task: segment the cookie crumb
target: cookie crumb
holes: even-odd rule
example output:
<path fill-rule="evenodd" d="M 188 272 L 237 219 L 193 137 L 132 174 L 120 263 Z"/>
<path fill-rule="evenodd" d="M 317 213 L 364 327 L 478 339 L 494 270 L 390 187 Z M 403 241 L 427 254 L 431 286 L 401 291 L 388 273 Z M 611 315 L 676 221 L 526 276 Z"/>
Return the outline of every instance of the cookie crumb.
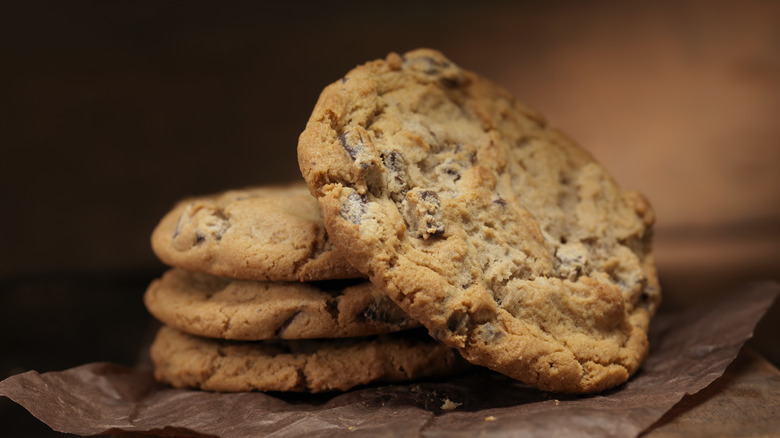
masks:
<path fill-rule="evenodd" d="M 557 399 L 554 400 L 556 406 L 559 406 L 559 400 Z"/>
<path fill-rule="evenodd" d="M 486 418 L 483 420 L 487 422 L 492 421 L 496 421 L 497 419 L 496 417 L 491 415 L 491 416 L 484 417 Z"/>
<path fill-rule="evenodd" d="M 441 407 L 442 410 L 453 410 L 462 405 L 462 403 L 453 402 L 447 398 L 445 398 L 443 403 Z"/>

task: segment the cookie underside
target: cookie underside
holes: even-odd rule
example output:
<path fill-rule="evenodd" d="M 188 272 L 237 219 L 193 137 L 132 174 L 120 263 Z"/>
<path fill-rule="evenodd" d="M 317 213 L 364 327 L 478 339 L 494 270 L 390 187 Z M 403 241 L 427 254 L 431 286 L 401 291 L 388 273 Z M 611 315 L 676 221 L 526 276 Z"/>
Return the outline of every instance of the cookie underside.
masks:
<path fill-rule="evenodd" d="M 647 355 L 646 328 L 661 299 L 650 247 L 653 210 L 639 193 L 621 190 L 605 170 L 569 138 L 548 126 L 541 116 L 515 100 L 508 92 L 480 76 L 460 68 L 436 51 L 422 49 L 361 65 L 324 90 L 298 143 L 299 166 L 313 194 L 318 198 L 330 238 L 354 267 L 365 274 L 413 317 L 421 321 L 438 340 L 461 351 L 465 358 L 546 390 L 576 393 L 601 391 L 626 381 Z"/>

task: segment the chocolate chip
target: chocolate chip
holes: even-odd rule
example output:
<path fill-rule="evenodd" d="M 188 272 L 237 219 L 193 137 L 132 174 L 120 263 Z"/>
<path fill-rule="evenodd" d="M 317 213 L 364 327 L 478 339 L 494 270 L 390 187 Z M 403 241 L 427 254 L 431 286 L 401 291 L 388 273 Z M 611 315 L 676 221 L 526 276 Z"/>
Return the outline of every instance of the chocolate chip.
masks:
<path fill-rule="evenodd" d="M 503 331 L 498 327 L 489 322 L 482 326 L 483 330 L 481 334 L 482 339 L 486 342 L 492 342 L 504 335 L 503 334 Z"/>
<path fill-rule="evenodd" d="M 279 337 L 281 336 L 286 329 L 301 312 L 302 311 L 296 311 L 285 320 L 275 331 L 274 336 L 278 338 Z"/>
<path fill-rule="evenodd" d="M 362 217 L 367 210 L 368 200 L 365 195 L 361 195 L 356 192 L 352 192 L 347 199 L 348 203 L 342 204 L 341 216 L 348 221 L 354 224 L 360 224 Z"/>
<path fill-rule="evenodd" d="M 229 217 L 221 211 L 216 211 L 215 216 L 218 220 L 215 228 L 216 228 L 213 232 L 214 238 L 215 236 L 216 241 L 220 241 L 223 236 L 227 231 L 230 227 Z"/>
<path fill-rule="evenodd" d="M 450 317 L 447 321 L 447 325 L 448 329 L 450 332 L 454 332 L 457 328 L 458 324 L 458 320 L 452 317 Z"/>
<path fill-rule="evenodd" d="M 338 321 L 339 314 L 338 301 L 334 299 L 335 300 L 328 300 L 326 303 L 326 309 L 333 319 L 334 321 Z"/>
<path fill-rule="evenodd" d="M 501 197 L 496 198 L 498 199 L 493 200 L 493 204 L 499 205 L 502 206 L 506 206 L 507 204 L 506 200 Z"/>
<path fill-rule="evenodd" d="M 445 63 L 440 64 L 434 59 L 430 57 L 424 57 L 423 60 L 427 63 L 427 67 L 424 71 L 425 74 L 432 75 L 437 74 L 443 67 L 447 67 L 443 64 L 449 64 Z"/>
<path fill-rule="evenodd" d="M 403 170 L 405 166 L 404 162 L 403 157 L 399 152 L 395 151 L 391 151 L 386 154 L 382 155 L 383 162 L 388 169 L 394 172 L 399 172 Z"/>
<path fill-rule="evenodd" d="M 460 85 L 464 82 L 464 78 L 458 67 L 445 60 L 428 57 L 421 58 L 426 63 L 422 70 L 422 72 L 430 76 L 439 76 L 439 81 L 441 85 L 447 88 L 454 88 Z"/>
<path fill-rule="evenodd" d="M 430 235 L 438 235 L 444 233 L 445 229 L 444 225 L 439 218 L 438 208 L 440 207 L 440 201 L 437 193 L 431 190 L 426 190 L 419 193 L 422 201 L 429 204 L 434 207 L 434 212 L 424 215 L 425 223 L 425 234 Z"/>
<path fill-rule="evenodd" d="M 377 320 L 377 313 L 376 304 L 372 303 L 364 309 L 357 317 L 360 322 L 364 323 L 368 323 L 373 322 Z"/>
<path fill-rule="evenodd" d="M 198 245 L 204 242 L 205 241 L 205 237 L 202 233 L 198 231 L 196 234 L 195 245 Z"/>
<path fill-rule="evenodd" d="M 172 238 L 175 240 L 177 239 L 181 232 L 183 223 L 185 220 L 189 220 L 191 218 L 191 214 L 192 204 L 189 204 L 185 209 L 181 216 L 179 218 L 175 227 Z"/>
<path fill-rule="evenodd" d="M 466 327 L 468 323 L 469 315 L 460 311 L 456 311 L 451 314 L 447 320 L 446 324 L 448 329 L 452 333 L 459 333 L 465 331 Z"/>
<path fill-rule="evenodd" d="M 421 192 L 420 191 L 420 196 L 423 201 L 426 202 L 430 203 L 436 206 L 436 207 L 440 206 L 440 201 L 438 195 L 435 191 L 430 190 L 426 190 Z"/>
<path fill-rule="evenodd" d="M 641 293 L 641 294 L 639 298 L 639 306 L 646 309 L 649 307 L 650 295 L 646 290 Z"/>
<path fill-rule="evenodd" d="M 441 204 L 438 194 L 432 190 L 424 190 L 414 189 L 406 194 L 405 216 L 411 229 L 416 229 L 420 237 L 427 239 L 432 235 L 438 235 L 443 234 L 445 230 L 445 226 L 442 220 Z"/>
<path fill-rule="evenodd" d="M 339 136 L 339 140 L 342 146 L 352 161 L 358 165 L 364 170 L 377 164 L 376 159 L 372 153 L 372 148 L 369 134 L 364 131 L 360 128 L 346 131 Z M 367 136 L 365 139 L 364 134 Z"/>
<path fill-rule="evenodd" d="M 465 79 L 459 68 L 444 58 L 433 56 L 415 56 L 407 58 L 403 58 L 403 67 L 415 71 L 420 72 L 433 78 L 437 78 L 444 86 L 448 87 L 455 86 L 462 83 Z"/>
<path fill-rule="evenodd" d="M 447 174 L 453 176 L 454 181 L 458 181 L 461 177 L 460 172 L 454 169 L 450 168 L 446 168 L 445 171 Z"/>
<path fill-rule="evenodd" d="M 406 167 L 403 156 L 398 151 L 390 151 L 381 155 L 384 165 L 392 179 L 388 181 L 388 185 L 387 189 L 390 196 L 393 201 L 399 203 L 402 201 L 408 189 L 407 177 L 405 169 Z"/>
<path fill-rule="evenodd" d="M 424 57 L 416 58 L 425 64 L 419 67 L 422 72 L 428 75 L 435 75 L 439 74 L 444 71 L 453 67 L 451 63 L 445 60 L 426 56 Z"/>
<path fill-rule="evenodd" d="M 438 221 L 432 220 L 426 221 L 426 230 L 429 235 L 438 235 L 444 233 L 445 229 L 444 225 Z"/>
<path fill-rule="evenodd" d="M 304 390 L 310 387 L 309 386 L 308 378 L 304 370 L 305 369 L 297 368 L 296 370 L 298 378 L 298 382 L 296 386 L 296 389 Z"/>
<path fill-rule="evenodd" d="M 353 161 L 355 161 L 357 157 L 358 151 L 357 147 L 349 144 L 346 137 L 350 131 L 346 131 L 338 137 L 341 143 L 343 148 L 348 154 Z"/>
<path fill-rule="evenodd" d="M 456 78 L 445 77 L 441 78 L 441 84 L 448 88 L 454 88 L 460 85 L 461 81 Z"/>
<path fill-rule="evenodd" d="M 658 289 L 653 286 L 647 286 L 642 292 L 639 298 L 639 304 L 642 308 L 649 309 L 651 302 L 651 297 L 658 293 Z"/>
<path fill-rule="evenodd" d="M 373 323 L 375 322 L 389 324 L 393 324 L 402 327 L 408 324 L 409 322 L 407 314 L 389 300 L 385 301 L 375 302 L 366 307 L 357 317 L 358 320 L 363 323 Z"/>

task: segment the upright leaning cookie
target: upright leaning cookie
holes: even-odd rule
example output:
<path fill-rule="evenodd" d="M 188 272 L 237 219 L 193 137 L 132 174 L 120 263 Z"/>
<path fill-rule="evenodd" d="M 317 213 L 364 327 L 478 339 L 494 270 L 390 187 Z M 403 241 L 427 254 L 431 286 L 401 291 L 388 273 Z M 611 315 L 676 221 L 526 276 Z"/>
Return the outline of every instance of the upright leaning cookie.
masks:
<path fill-rule="evenodd" d="M 151 357 L 155 366 L 154 374 L 156 379 L 180 388 L 190 387 L 219 392 L 268 391 L 319 392 L 350 389 L 355 386 L 379 381 L 388 382 L 408 381 L 421 378 L 448 375 L 464 369 L 464 362 L 456 352 L 424 336 L 412 337 L 408 333 L 359 338 L 283 341 L 238 342 L 195 337 L 163 325 L 151 347 Z"/>
<path fill-rule="evenodd" d="M 150 284 L 144 296 L 145 305 L 151 314 L 165 324 L 191 334 L 214 338 L 241 340 L 327 338 L 362 336 L 393 332 L 418 327 L 419 323 L 411 318 L 368 280 L 356 280 L 344 285 L 344 281 L 326 281 L 314 283 L 288 282 L 265 282 L 246 280 L 238 280 L 174 268 Z"/>
<path fill-rule="evenodd" d="M 239 279 L 273 281 L 306 281 L 361 277 L 360 273 L 353 269 L 335 249 L 327 238 L 318 205 L 303 183 L 284 186 L 256 187 L 183 200 L 165 215 L 153 232 L 151 242 L 154 253 L 165 263 L 171 266 Z"/>
<path fill-rule="evenodd" d="M 457 66 L 436 51 L 422 49 L 368 63 L 351 71 L 342 79 L 324 89 L 299 140 L 298 159 L 304 177 L 320 204 L 330 238 L 347 259 L 446 345 L 460 349 L 465 358 L 546 390 L 579 393 L 600 391 L 623 383 L 639 366 L 649 350 L 645 331 L 661 299 L 650 246 L 653 211 L 641 194 L 621 190 L 605 170 L 584 151 L 497 85 Z"/>

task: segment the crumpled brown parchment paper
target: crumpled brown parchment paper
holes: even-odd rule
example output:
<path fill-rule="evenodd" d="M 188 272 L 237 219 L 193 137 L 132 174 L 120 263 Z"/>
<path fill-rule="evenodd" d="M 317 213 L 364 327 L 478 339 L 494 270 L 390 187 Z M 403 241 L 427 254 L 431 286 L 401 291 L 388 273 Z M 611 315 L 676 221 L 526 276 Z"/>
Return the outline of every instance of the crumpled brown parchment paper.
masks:
<path fill-rule="evenodd" d="M 133 369 L 109 363 L 92 363 L 64 371 L 41 374 L 33 371 L 10 377 L 0 383 L 0 394 L 17 402 L 55 430 L 80 435 L 91 435 L 130 432 L 158 435 L 237 437 L 256 436 L 340 436 L 348 432 L 350 436 L 431 437 L 513 436 L 634 437 L 649 427 L 685 395 L 698 392 L 720 376 L 752 333 L 755 326 L 780 292 L 780 284 L 768 282 L 748 285 L 724 298 L 681 314 L 660 314 L 652 322 L 650 335 L 651 353 L 639 372 L 626 384 L 609 392 L 590 396 L 567 396 L 542 392 L 488 370 L 477 369 L 447 380 L 431 380 L 410 384 L 378 385 L 336 394 L 276 394 L 254 393 L 223 394 L 166 388 L 155 383 L 148 370 Z"/>

